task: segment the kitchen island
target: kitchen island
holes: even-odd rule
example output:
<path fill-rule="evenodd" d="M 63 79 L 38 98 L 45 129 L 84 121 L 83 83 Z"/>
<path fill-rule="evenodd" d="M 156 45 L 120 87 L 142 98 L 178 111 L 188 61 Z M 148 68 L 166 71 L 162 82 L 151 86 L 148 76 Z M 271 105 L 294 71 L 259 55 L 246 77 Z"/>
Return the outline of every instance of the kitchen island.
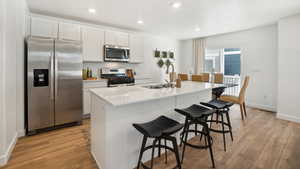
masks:
<path fill-rule="evenodd" d="M 184 122 L 184 117 L 175 112 L 174 109 L 187 107 L 193 104 L 197 104 L 202 101 L 209 101 L 211 98 L 211 90 L 216 86 L 213 84 L 187 81 L 182 83 L 182 88 L 167 88 L 151 89 L 144 86 L 128 86 L 111 88 L 91 89 L 92 96 L 91 100 L 92 104 L 91 117 L 91 152 L 100 169 L 132 169 L 136 166 L 142 139 L 142 135 L 131 125 L 134 123 L 143 123 L 154 119 L 162 115 L 167 116 L 181 122 Z M 147 161 L 150 160 L 150 151 L 144 154 L 143 161 Z M 180 136 L 177 133 L 177 138 Z"/>

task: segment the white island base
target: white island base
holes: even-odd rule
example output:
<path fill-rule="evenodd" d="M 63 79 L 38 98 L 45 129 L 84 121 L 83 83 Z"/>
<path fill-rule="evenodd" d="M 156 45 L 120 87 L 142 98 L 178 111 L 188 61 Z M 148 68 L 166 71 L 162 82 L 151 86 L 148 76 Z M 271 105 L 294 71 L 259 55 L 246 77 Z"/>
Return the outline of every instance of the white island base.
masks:
<path fill-rule="evenodd" d="M 184 117 L 173 110 L 176 108 L 184 108 L 203 101 L 209 101 L 211 98 L 211 86 L 203 83 L 185 82 L 182 88 L 178 89 L 149 89 L 137 86 L 102 89 L 93 89 L 92 92 L 91 134 L 91 152 L 100 169 L 132 169 L 136 167 L 142 140 L 142 135 L 131 125 L 134 123 L 143 123 L 154 119 L 162 115 L 166 116 L 183 123 L 184 121 Z M 144 153 L 143 160 L 144 162 L 150 160 L 151 151 Z M 147 142 L 151 145 L 151 140 Z M 179 132 L 176 137 L 179 138 Z"/>

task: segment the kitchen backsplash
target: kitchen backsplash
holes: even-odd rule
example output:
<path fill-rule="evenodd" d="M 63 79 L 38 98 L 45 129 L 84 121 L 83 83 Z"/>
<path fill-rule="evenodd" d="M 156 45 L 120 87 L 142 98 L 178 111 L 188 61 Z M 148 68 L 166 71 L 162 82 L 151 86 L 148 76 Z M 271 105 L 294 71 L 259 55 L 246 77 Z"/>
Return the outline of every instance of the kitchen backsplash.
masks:
<path fill-rule="evenodd" d="M 118 68 L 133 69 L 133 71 L 135 71 L 137 76 L 142 76 L 143 74 L 143 72 L 139 71 L 139 66 L 136 64 L 125 63 L 111 62 L 104 62 L 100 63 L 83 63 L 83 68 L 86 69 L 88 68 L 92 70 L 93 77 L 99 77 L 99 75 L 98 70 L 102 68 Z"/>

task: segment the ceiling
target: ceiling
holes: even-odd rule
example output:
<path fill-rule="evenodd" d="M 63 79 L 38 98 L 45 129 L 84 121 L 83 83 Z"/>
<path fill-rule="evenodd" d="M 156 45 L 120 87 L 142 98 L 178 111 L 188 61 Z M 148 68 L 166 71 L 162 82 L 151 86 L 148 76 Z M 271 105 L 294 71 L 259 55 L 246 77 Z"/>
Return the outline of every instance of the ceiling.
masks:
<path fill-rule="evenodd" d="M 42 14 L 76 20 L 101 24 L 134 30 L 144 31 L 149 33 L 181 39 L 185 39 L 208 36 L 242 30 L 273 23 L 284 17 L 298 13 L 300 13 L 300 0 L 179 0 L 182 4 L 181 8 L 175 9 L 169 4 L 175 1 L 169 0 L 27 0 L 31 11 L 35 13 Z M 97 13 L 93 14 L 88 12 L 88 8 L 95 8 Z M 137 19 L 142 19 L 145 24 L 138 24 Z M 198 26 L 199 30 L 195 31 Z"/>

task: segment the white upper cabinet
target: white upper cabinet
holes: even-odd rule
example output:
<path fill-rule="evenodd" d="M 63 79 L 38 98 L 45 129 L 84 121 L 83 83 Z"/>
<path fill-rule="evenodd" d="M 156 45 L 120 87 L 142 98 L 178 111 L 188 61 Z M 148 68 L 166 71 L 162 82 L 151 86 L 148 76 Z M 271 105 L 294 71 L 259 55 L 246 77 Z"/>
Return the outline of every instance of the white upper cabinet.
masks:
<path fill-rule="evenodd" d="M 127 33 L 118 32 L 117 35 L 118 39 L 117 37 L 117 42 L 119 46 L 127 46 L 128 48 L 129 44 L 129 34 Z"/>
<path fill-rule="evenodd" d="M 129 34 L 127 33 L 111 31 L 105 31 L 105 44 L 112 45 L 122 46 L 126 47 L 129 46 Z"/>
<path fill-rule="evenodd" d="M 130 44 L 130 62 L 133 63 L 140 63 L 144 61 L 144 37 L 142 35 L 132 34 L 131 33 L 129 42 Z"/>
<path fill-rule="evenodd" d="M 35 17 L 31 17 L 30 32 L 31 36 L 45 37 L 48 38 L 57 38 L 58 34 L 58 22 L 42 18 Z"/>
<path fill-rule="evenodd" d="M 59 25 L 59 39 L 64 40 L 72 40 L 79 41 L 81 40 L 80 31 L 80 26 L 75 24 L 67 23 L 62 23 L 62 21 Z"/>
<path fill-rule="evenodd" d="M 96 28 L 86 27 L 82 27 L 81 30 L 82 34 L 83 48 L 83 61 L 97 62 L 101 62 L 103 61 L 104 35 L 104 31 Z"/>

